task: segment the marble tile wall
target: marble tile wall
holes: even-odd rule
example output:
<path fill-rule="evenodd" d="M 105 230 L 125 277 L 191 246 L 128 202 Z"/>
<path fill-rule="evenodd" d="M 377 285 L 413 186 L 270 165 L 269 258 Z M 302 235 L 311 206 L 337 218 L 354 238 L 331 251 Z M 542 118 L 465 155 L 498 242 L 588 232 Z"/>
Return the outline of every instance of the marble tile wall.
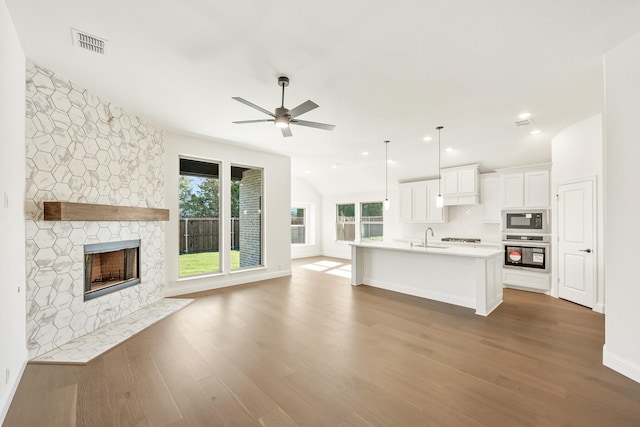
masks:
<path fill-rule="evenodd" d="M 27 260 L 27 330 L 29 357 L 33 358 L 135 311 L 160 299 L 164 280 L 164 222 L 139 222 L 43 221 L 43 201 L 65 201 L 159 208 L 164 207 L 164 149 L 162 132 L 150 124 L 47 69 L 28 61 L 26 88 L 26 186 L 25 205 Z M 83 245 L 88 244 L 141 238 L 141 284 L 87 302 L 83 301 Z"/>

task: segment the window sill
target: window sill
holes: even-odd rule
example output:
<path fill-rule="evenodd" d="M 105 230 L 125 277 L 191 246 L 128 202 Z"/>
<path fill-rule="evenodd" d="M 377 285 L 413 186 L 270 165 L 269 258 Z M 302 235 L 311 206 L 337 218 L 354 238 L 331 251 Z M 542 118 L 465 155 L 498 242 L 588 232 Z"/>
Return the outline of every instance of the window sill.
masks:
<path fill-rule="evenodd" d="M 240 273 L 258 271 L 263 270 L 267 270 L 267 266 L 259 266 L 255 267 L 247 267 L 231 270 L 229 274 L 232 275 Z"/>
<path fill-rule="evenodd" d="M 190 281 L 217 277 L 224 276 L 224 273 L 220 271 L 216 272 L 206 273 L 201 274 L 179 277 L 176 282 L 179 283 L 183 282 L 186 283 Z"/>

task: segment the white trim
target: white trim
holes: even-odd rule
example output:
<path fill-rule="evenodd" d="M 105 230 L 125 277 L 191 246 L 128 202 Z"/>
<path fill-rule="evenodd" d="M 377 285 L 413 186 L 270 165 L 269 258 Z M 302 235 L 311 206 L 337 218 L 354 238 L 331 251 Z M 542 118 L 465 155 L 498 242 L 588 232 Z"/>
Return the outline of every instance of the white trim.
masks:
<path fill-rule="evenodd" d="M 333 252 L 323 251 L 320 256 L 322 256 L 340 259 L 347 260 L 351 261 L 350 252 L 349 254 Z M 340 242 L 345 244 L 350 245 L 355 242 Z"/>
<path fill-rule="evenodd" d="M 606 343 L 603 347 L 603 364 L 608 367 L 617 372 L 639 383 L 640 383 L 640 366 L 610 352 L 606 348 Z"/>
<path fill-rule="evenodd" d="M 25 349 L 22 363 L 21 363 L 18 374 L 13 376 L 13 380 L 6 391 L 6 394 L 3 400 L 2 405 L 0 409 L 0 425 L 3 425 L 4 421 L 9 409 L 18 387 L 27 365 L 28 359 L 28 351 L 29 350 Z"/>
<path fill-rule="evenodd" d="M 259 274 L 254 276 L 245 274 L 241 275 L 237 274 L 232 275 L 235 277 L 227 276 L 227 280 L 221 280 L 214 283 L 210 282 L 200 283 L 184 286 L 182 283 L 178 286 L 164 287 L 163 297 L 173 297 L 198 292 L 206 291 L 233 286 L 281 277 L 290 276 L 292 273 L 291 269 L 284 270 L 268 273 Z M 238 271 L 238 273 L 243 272 L 248 274 L 248 271 Z M 255 270 L 263 270 L 262 268 Z"/>

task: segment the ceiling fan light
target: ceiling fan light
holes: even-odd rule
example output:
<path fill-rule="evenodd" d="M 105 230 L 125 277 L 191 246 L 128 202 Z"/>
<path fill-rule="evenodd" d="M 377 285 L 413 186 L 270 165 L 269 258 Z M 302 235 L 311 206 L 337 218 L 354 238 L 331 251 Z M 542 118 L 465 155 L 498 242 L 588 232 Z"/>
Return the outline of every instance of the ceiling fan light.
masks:
<path fill-rule="evenodd" d="M 276 127 L 281 128 L 285 128 L 289 127 L 289 122 L 287 117 L 285 116 L 279 116 L 275 118 L 275 123 Z"/>

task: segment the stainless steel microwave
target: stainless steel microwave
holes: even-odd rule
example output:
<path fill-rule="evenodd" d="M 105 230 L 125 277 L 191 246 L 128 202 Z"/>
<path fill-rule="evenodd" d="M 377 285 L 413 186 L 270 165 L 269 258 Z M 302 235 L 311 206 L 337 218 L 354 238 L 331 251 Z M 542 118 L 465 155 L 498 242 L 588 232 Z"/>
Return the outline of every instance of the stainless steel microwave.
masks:
<path fill-rule="evenodd" d="M 549 209 L 532 210 L 528 210 L 502 210 L 502 222 L 503 232 L 507 233 L 546 234 L 550 234 L 550 226 Z"/>

